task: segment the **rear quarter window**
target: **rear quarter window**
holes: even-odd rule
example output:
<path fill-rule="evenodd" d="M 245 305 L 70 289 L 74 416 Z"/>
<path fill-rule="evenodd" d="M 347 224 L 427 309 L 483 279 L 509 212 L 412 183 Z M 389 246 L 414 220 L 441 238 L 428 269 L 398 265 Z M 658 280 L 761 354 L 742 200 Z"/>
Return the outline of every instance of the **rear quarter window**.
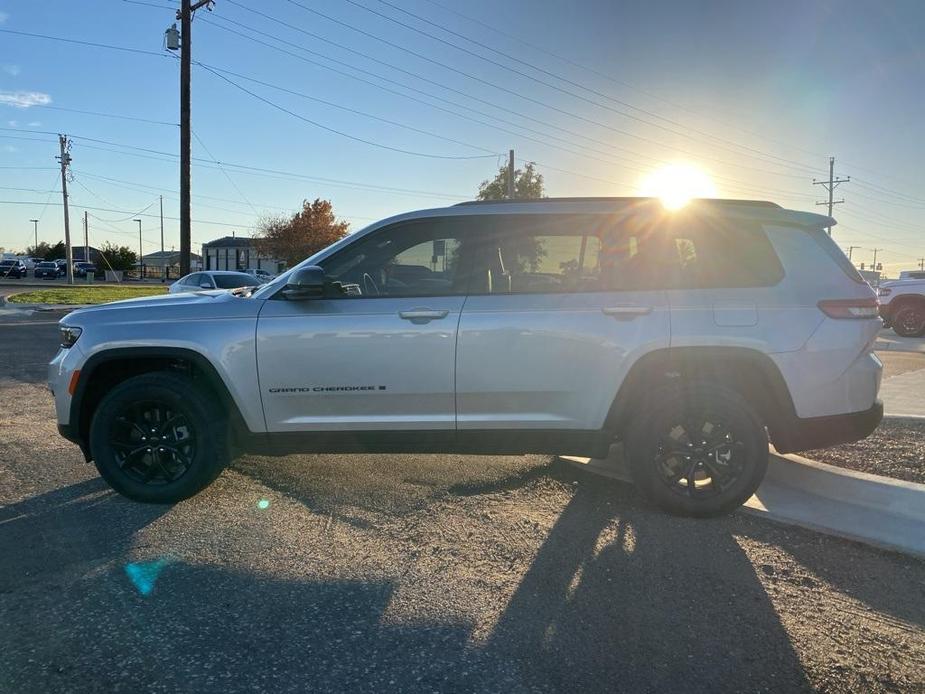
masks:
<path fill-rule="evenodd" d="M 668 264 L 674 268 L 673 277 L 668 278 L 672 288 L 685 289 L 769 287 L 780 283 L 785 273 L 780 260 L 760 224 L 746 220 L 718 219 L 683 222 L 672 225 L 667 237 Z"/>
<path fill-rule="evenodd" d="M 841 269 L 848 277 L 859 284 L 863 284 L 866 282 L 852 263 L 837 244 L 823 228 L 809 230 L 808 234 L 826 253 Z"/>

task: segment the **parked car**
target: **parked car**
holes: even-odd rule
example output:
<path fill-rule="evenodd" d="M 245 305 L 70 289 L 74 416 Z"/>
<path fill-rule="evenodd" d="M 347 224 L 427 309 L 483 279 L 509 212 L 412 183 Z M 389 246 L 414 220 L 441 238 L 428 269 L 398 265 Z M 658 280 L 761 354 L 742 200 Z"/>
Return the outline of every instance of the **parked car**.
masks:
<path fill-rule="evenodd" d="M 833 219 L 764 202 L 699 200 L 671 213 L 656 200 L 615 198 L 477 202 L 395 216 L 346 237 L 257 290 L 157 297 L 76 310 L 60 322 L 62 347 L 48 368 L 60 432 L 79 446 L 113 488 L 132 499 L 162 503 L 189 497 L 209 484 L 237 452 L 464 452 L 484 454 L 562 453 L 603 458 L 619 440 L 640 491 L 671 513 L 707 516 L 733 511 L 756 491 L 766 471 L 769 439 L 780 453 L 818 448 L 865 438 L 881 421 L 883 408 L 877 397 L 882 367 L 871 348 L 881 327 L 876 296 L 826 232 Z"/>
<path fill-rule="evenodd" d="M 880 313 L 885 326 L 892 328 L 897 335 L 904 337 L 919 337 L 925 334 L 925 279 L 902 279 L 882 283 L 878 290 L 880 305 Z"/>
<path fill-rule="evenodd" d="M 194 292 L 213 289 L 234 289 L 258 285 L 259 283 L 254 276 L 242 272 L 228 271 L 206 271 L 192 273 L 181 278 L 176 282 L 170 285 L 168 293 Z"/>
<path fill-rule="evenodd" d="M 16 259 L 5 259 L 0 261 L 0 278 L 5 279 L 15 278 L 18 279 L 28 276 L 28 271 L 23 261 Z"/>
<path fill-rule="evenodd" d="M 95 264 L 88 262 L 83 262 L 79 261 L 74 263 L 74 276 L 86 278 L 89 274 L 95 277 L 100 274 L 95 265 Z"/>
<path fill-rule="evenodd" d="M 60 265 L 52 261 L 42 261 L 36 264 L 34 272 L 34 277 L 37 279 L 55 279 L 66 275 L 65 266 Z"/>
<path fill-rule="evenodd" d="M 24 256 L 20 256 L 16 258 L 22 261 L 27 270 L 33 270 L 35 266 L 35 262 L 32 258 Z"/>
<path fill-rule="evenodd" d="M 275 275 L 262 268 L 250 268 L 243 271 L 247 274 L 249 274 L 259 280 L 261 284 L 268 282 L 273 279 Z"/>
<path fill-rule="evenodd" d="M 898 279 L 901 280 L 913 279 L 920 280 L 925 280 L 925 270 L 909 270 L 905 271 L 901 271 Z"/>

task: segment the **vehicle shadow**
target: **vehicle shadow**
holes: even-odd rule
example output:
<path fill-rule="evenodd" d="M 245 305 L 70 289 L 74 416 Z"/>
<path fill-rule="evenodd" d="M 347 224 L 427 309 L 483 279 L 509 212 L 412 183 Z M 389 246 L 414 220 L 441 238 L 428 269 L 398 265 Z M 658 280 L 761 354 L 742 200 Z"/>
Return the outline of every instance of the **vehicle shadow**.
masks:
<path fill-rule="evenodd" d="M 132 545 L 134 534 L 168 511 L 170 506 L 133 504 L 114 493 L 101 478 L 95 478 L 42 494 L 0 509 L 0 592 L 5 601 L 28 595 L 31 587 L 68 581 L 74 574 L 92 570 L 122 555 Z"/>
<path fill-rule="evenodd" d="M 810 689 L 803 667 L 752 564 L 730 531 L 730 519 L 698 520 L 670 517 L 641 504 L 633 487 L 575 471 L 579 483 L 572 498 L 558 518 L 495 627 L 487 648 L 518 661 L 523 669 L 560 691 L 606 692 L 625 691 L 796 691 Z M 568 476 L 567 472 L 557 467 L 557 475 Z"/>

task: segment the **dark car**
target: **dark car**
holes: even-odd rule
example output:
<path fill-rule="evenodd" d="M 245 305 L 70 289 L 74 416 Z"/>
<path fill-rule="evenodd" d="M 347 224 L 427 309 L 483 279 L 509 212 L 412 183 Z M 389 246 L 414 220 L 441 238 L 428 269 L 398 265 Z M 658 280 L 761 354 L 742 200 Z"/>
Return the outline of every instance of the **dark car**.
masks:
<path fill-rule="evenodd" d="M 37 279 L 41 278 L 46 279 L 55 279 L 59 277 L 64 276 L 65 272 L 64 266 L 60 265 L 53 261 L 44 261 L 38 263 L 34 270 L 34 277 Z"/>
<path fill-rule="evenodd" d="M 0 278 L 14 278 L 19 279 L 28 276 L 28 270 L 23 262 L 17 259 L 6 259 L 1 261 L 0 262 Z"/>
<path fill-rule="evenodd" d="M 87 277 L 88 275 L 97 276 L 98 271 L 95 265 L 89 262 L 74 262 L 74 277 Z"/>

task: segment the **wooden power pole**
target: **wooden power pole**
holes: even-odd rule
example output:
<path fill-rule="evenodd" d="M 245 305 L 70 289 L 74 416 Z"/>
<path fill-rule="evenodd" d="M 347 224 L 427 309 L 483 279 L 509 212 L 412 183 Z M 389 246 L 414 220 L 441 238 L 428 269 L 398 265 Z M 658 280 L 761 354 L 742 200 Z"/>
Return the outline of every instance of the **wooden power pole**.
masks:
<path fill-rule="evenodd" d="M 60 153 L 57 158 L 60 164 L 61 172 L 63 202 L 64 224 L 66 255 L 66 275 L 68 284 L 74 284 L 73 267 L 73 255 L 70 236 L 68 198 L 67 187 L 68 169 L 71 159 L 69 152 L 70 146 L 70 142 L 66 135 L 59 134 L 59 139 Z"/>

